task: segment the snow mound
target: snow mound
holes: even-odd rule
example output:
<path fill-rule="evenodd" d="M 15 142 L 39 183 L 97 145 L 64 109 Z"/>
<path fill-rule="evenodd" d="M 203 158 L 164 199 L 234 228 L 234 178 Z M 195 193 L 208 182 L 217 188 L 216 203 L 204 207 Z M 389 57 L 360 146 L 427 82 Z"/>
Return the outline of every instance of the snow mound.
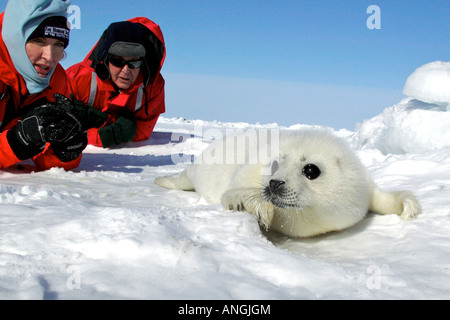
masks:
<path fill-rule="evenodd" d="M 397 104 L 385 110 L 380 114 L 357 125 L 355 134 L 351 140 L 355 148 L 368 149 L 377 149 L 384 154 L 400 154 L 411 153 L 416 154 L 450 147 L 450 112 L 444 112 L 450 108 L 450 62 L 435 61 L 418 68 L 406 81 L 403 93 L 409 97 Z"/>
<path fill-rule="evenodd" d="M 415 70 L 409 77 L 406 82 L 403 91 L 405 95 L 427 103 L 440 105 L 448 110 L 450 109 L 450 62 L 435 61 L 424 65 Z"/>
<path fill-rule="evenodd" d="M 434 105 L 429 104 L 410 98 L 406 98 L 398 104 L 386 109 L 379 115 L 365 121 L 361 124 L 357 124 L 355 136 L 352 141 L 357 149 L 377 149 L 384 154 L 400 154 L 411 153 L 416 154 L 446 148 L 450 148 L 450 113 L 441 111 Z"/>

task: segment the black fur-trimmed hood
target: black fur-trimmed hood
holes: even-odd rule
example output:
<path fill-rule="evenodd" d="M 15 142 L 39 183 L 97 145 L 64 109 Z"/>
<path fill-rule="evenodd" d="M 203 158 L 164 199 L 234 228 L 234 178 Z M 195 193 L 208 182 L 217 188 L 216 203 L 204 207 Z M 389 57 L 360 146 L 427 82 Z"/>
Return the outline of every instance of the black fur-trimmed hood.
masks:
<path fill-rule="evenodd" d="M 141 17 L 137 17 L 126 21 L 112 23 L 104 32 L 99 40 L 87 58 L 90 67 L 93 68 L 99 78 L 105 80 L 110 79 L 110 72 L 107 66 L 107 60 L 110 48 L 115 42 L 127 42 L 141 44 L 146 49 L 146 55 L 144 61 L 144 67 L 141 68 L 144 78 L 144 87 L 153 81 L 160 71 L 164 62 L 166 54 L 163 35 L 159 26 L 149 19 Z"/>

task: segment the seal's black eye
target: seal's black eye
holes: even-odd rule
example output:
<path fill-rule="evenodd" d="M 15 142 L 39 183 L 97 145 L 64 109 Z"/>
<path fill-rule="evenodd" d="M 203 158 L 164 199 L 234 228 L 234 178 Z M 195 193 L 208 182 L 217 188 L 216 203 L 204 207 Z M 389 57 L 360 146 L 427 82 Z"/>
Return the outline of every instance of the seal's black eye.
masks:
<path fill-rule="evenodd" d="M 308 178 L 309 180 L 313 180 L 317 179 L 320 176 L 321 172 L 320 170 L 316 165 L 312 164 L 307 164 L 304 168 L 303 167 L 302 174 Z"/>

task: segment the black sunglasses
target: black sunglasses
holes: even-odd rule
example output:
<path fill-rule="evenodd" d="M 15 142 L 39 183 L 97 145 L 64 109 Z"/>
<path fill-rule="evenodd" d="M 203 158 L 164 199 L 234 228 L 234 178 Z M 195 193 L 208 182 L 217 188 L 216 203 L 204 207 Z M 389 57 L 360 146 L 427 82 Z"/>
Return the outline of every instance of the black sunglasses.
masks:
<path fill-rule="evenodd" d="M 114 66 L 119 68 L 123 68 L 126 64 L 130 69 L 137 69 L 142 67 L 143 61 L 142 59 L 138 60 L 135 60 L 127 61 L 121 58 L 117 57 L 109 57 L 109 59 L 108 61 Z"/>

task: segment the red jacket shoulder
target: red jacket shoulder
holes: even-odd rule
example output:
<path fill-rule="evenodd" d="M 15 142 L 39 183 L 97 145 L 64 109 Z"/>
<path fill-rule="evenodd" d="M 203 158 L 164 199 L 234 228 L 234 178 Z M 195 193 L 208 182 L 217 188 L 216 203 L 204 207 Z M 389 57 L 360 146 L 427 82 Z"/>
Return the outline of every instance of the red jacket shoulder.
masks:
<path fill-rule="evenodd" d="M 89 98 L 91 78 L 92 78 L 92 69 L 82 64 L 84 63 L 78 63 L 66 69 L 66 73 L 68 77 L 68 80 L 71 92 L 74 94 L 77 99 L 86 103 Z"/>
<path fill-rule="evenodd" d="M 58 64 L 54 72 L 50 82 L 50 86 L 51 90 L 49 90 L 53 93 L 59 93 L 67 95 L 70 91 L 68 85 L 69 85 L 68 80 L 68 78 L 64 69 L 61 65 Z"/>

